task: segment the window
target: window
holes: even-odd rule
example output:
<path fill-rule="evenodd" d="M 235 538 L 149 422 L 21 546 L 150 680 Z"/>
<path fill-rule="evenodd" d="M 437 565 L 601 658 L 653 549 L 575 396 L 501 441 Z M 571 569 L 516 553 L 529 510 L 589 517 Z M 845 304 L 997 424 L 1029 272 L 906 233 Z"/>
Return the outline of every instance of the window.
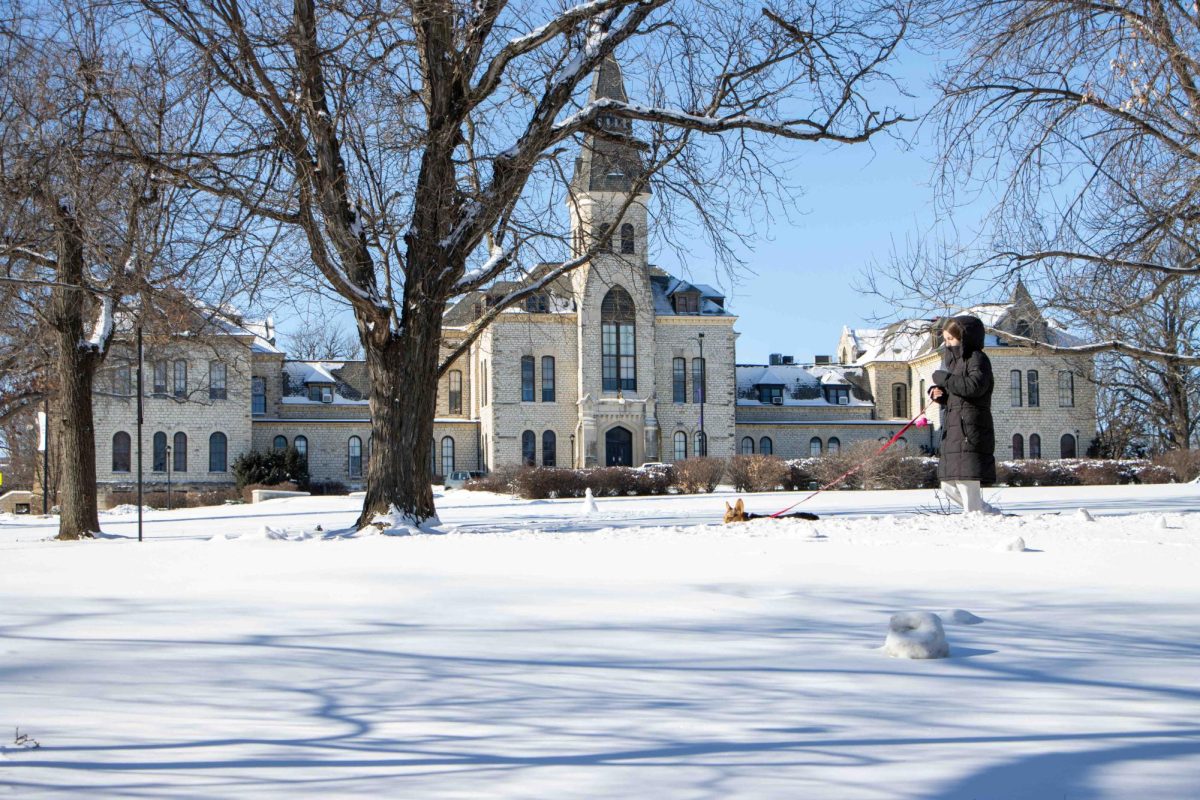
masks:
<path fill-rule="evenodd" d="M 635 239 L 634 226 L 630 223 L 625 223 L 620 226 L 620 242 L 621 240 L 620 250 L 622 254 L 633 254 L 635 251 Z"/>
<path fill-rule="evenodd" d="M 535 362 L 533 356 L 522 356 L 521 361 L 521 398 L 522 402 L 533 402 L 535 399 L 534 393 L 535 373 Z"/>
<path fill-rule="evenodd" d="M 227 371 L 226 366 L 223 362 L 215 361 L 210 362 L 209 391 L 209 397 L 213 400 L 224 400 L 227 396 L 226 382 L 227 376 Z"/>
<path fill-rule="evenodd" d="M 261 377 L 252 377 L 252 415 L 264 415 L 266 411 L 265 380 Z"/>
<path fill-rule="evenodd" d="M 307 465 L 308 461 L 308 439 L 304 436 L 296 436 L 293 440 L 293 446 L 296 450 L 305 464 Z"/>
<path fill-rule="evenodd" d="M 116 366 L 112 374 L 112 391 L 115 395 L 122 396 L 128 396 L 132 394 L 131 370 L 130 364 Z"/>
<path fill-rule="evenodd" d="M 929 403 L 929 398 L 927 392 L 925 379 L 921 379 L 919 383 L 919 395 L 916 401 L 923 405 Z"/>
<path fill-rule="evenodd" d="M 679 431 L 674 434 L 673 440 L 674 448 L 674 461 L 681 461 L 687 459 L 687 437 L 684 432 Z"/>
<path fill-rule="evenodd" d="M 693 403 L 706 402 L 706 380 L 705 359 L 697 358 L 692 358 Z"/>
<path fill-rule="evenodd" d="M 225 434 L 221 432 L 215 432 L 210 435 L 209 442 L 209 472 L 227 472 L 227 438 Z"/>
<path fill-rule="evenodd" d="M 462 372 L 458 370 L 451 370 L 448 375 L 448 412 L 451 414 L 462 414 Z"/>
<path fill-rule="evenodd" d="M 542 465 L 545 467 L 556 467 L 556 434 L 551 430 L 546 430 L 542 436 Z"/>
<path fill-rule="evenodd" d="M 759 450 L 760 454 L 766 456 L 773 455 L 773 442 L 771 438 L 767 437 L 762 437 L 759 441 Z"/>
<path fill-rule="evenodd" d="M 612 252 L 612 244 L 611 225 L 607 223 L 601 223 L 597 228 L 596 237 L 597 241 L 596 248 L 598 252 Z"/>
<path fill-rule="evenodd" d="M 846 386 L 825 386 L 823 389 L 825 396 L 826 402 L 831 404 L 848 405 L 850 397 L 850 389 Z"/>
<path fill-rule="evenodd" d="M 153 366 L 153 394 L 158 395 L 165 395 L 167 392 L 167 361 L 156 361 Z"/>
<path fill-rule="evenodd" d="M 1039 459 L 1042 457 L 1041 450 L 1041 442 L 1040 435 L 1035 433 L 1029 436 L 1029 457 L 1032 459 Z"/>
<path fill-rule="evenodd" d="M 673 295 L 674 307 L 676 313 L 699 313 L 699 295 L 693 292 L 683 292 Z"/>
<path fill-rule="evenodd" d="M 118 432 L 113 435 L 112 444 L 112 472 L 131 472 L 131 438 L 129 434 L 124 432 Z"/>
<path fill-rule="evenodd" d="M 783 386 L 779 385 L 758 385 L 758 394 L 760 402 L 767 404 L 782 404 L 783 394 Z"/>
<path fill-rule="evenodd" d="M 152 440 L 152 471 L 157 472 L 165 472 L 167 469 L 167 437 L 165 433 L 160 431 L 155 433 Z"/>
<path fill-rule="evenodd" d="M 173 437 L 172 459 L 173 463 L 172 467 L 175 472 L 180 473 L 187 471 L 187 435 L 182 432 L 176 432 Z"/>
<path fill-rule="evenodd" d="M 906 384 L 900 383 L 895 383 L 892 388 L 893 416 L 897 418 L 908 418 L 908 388 Z"/>
<path fill-rule="evenodd" d="M 529 313 L 548 313 L 549 309 L 549 300 L 548 295 L 541 293 L 536 293 L 528 296 L 525 300 L 525 310 Z"/>
<path fill-rule="evenodd" d="M 348 475 L 351 477 L 362 477 L 362 445 L 361 438 L 357 436 L 351 436 L 348 440 Z"/>
<path fill-rule="evenodd" d="M 746 456 L 754 454 L 754 440 L 750 437 L 743 437 L 740 444 L 740 454 Z"/>
<path fill-rule="evenodd" d="M 1059 407 L 1074 407 L 1074 388 L 1073 373 L 1069 371 L 1060 371 L 1058 374 L 1059 398 Z"/>
<path fill-rule="evenodd" d="M 527 466 L 533 466 L 536 462 L 536 437 L 533 431 L 527 430 L 522 433 L 522 463 Z"/>
<path fill-rule="evenodd" d="M 173 367 L 173 394 L 175 398 L 185 398 L 187 395 L 187 362 L 184 360 L 175 360 Z"/>
<path fill-rule="evenodd" d="M 1020 370 L 1012 370 L 1010 373 L 1010 387 L 1011 407 L 1022 407 L 1022 374 Z"/>
<path fill-rule="evenodd" d="M 285 436 L 281 435 L 277 435 L 273 441 L 273 449 L 278 452 L 286 450 L 287 446 L 287 440 Z"/>
<path fill-rule="evenodd" d="M 1022 435 L 1018 433 L 1012 435 L 1012 459 L 1024 459 L 1024 441 Z"/>
<path fill-rule="evenodd" d="M 1060 439 L 1060 458 L 1067 459 L 1076 457 L 1077 449 L 1075 436 L 1068 434 L 1064 434 Z"/>
<path fill-rule="evenodd" d="M 695 439 L 694 452 L 697 457 L 707 457 L 707 448 L 706 435 L 704 432 L 698 431 L 695 435 Z"/>
<path fill-rule="evenodd" d="M 332 403 L 333 397 L 333 387 L 329 385 L 324 385 L 314 384 L 308 386 L 308 399 L 315 402 Z"/>
<path fill-rule="evenodd" d="M 551 356 L 543 356 L 541 362 L 542 373 L 541 392 L 541 398 L 542 402 L 555 402 L 555 359 Z"/>
<path fill-rule="evenodd" d="M 840 453 L 840 440 L 836 437 L 831 437 L 827 443 L 826 449 L 827 453 L 832 455 Z"/>
<path fill-rule="evenodd" d="M 1018 336 L 1028 338 L 1032 338 L 1032 327 L 1029 321 L 1024 319 L 1021 319 L 1016 322 L 1015 331 Z"/>
<path fill-rule="evenodd" d="M 810 457 L 817 457 L 822 455 L 822 443 L 820 437 L 812 437 L 810 440 Z"/>
<path fill-rule="evenodd" d="M 1026 387 L 1028 407 L 1037 407 L 1040 405 L 1039 382 L 1038 372 L 1035 370 L 1029 370 L 1027 374 L 1027 387 Z"/>
<path fill-rule="evenodd" d="M 622 287 L 615 287 L 606 294 L 601 306 L 602 364 L 602 387 L 604 391 L 636 390 L 635 308 L 631 297 Z"/>
<path fill-rule="evenodd" d="M 441 442 L 442 473 L 447 476 L 453 473 L 455 468 L 455 442 L 453 438 L 449 436 L 444 436 Z"/>
<path fill-rule="evenodd" d="M 481 405 L 487 406 L 488 402 L 488 391 L 487 368 L 487 361 L 481 363 L 481 380 L 480 384 L 481 400 Z"/>
<path fill-rule="evenodd" d="M 687 399 L 686 386 L 686 359 L 679 357 L 673 359 L 672 366 L 672 377 L 673 387 L 672 398 L 674 403 L 686 403 Z"/>

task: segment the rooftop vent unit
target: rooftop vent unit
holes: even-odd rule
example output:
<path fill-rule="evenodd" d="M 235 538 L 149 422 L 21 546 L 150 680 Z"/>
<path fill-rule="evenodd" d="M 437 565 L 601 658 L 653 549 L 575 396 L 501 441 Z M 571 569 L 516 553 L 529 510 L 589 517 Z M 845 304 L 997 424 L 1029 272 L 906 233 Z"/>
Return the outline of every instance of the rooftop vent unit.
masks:
<path fill-rule="evenodd" d="M 782 358 L 782 365 L 794 365 L 795 361 L 794 357 L 790 355 L 783 355 Z"/>
<path fill-rule="evenodd" d="M 819 365 L 828 365 L 832 363 L 832 357 L 829 355 L 814 355 L 814 364 Z"/>
<path fill-rule="evenodd" d="M 773 353 L 769 355 L 769 366 L 776 366 L 788 364 L 793 364 L 794 360 L 793 356 L 780 354 L 781 353 Z"/>
<path fill-rule="evenodd" d="M 783 405 L 783 396 L 773 396 L 771 399 L 771 403 L 774 405 Z"/>

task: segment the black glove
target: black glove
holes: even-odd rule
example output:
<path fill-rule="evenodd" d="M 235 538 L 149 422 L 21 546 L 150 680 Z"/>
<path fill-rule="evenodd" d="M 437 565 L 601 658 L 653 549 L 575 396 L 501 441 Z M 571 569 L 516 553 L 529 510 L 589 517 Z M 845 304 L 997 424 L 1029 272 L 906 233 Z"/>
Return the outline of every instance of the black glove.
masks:
<path fill-rule="evenodd" d="M 935 385 L 940 387 L 944 387 L 949 377 L 949 373 L 944 370 L 938 370 L 933 373 L 932 378 Z"/>

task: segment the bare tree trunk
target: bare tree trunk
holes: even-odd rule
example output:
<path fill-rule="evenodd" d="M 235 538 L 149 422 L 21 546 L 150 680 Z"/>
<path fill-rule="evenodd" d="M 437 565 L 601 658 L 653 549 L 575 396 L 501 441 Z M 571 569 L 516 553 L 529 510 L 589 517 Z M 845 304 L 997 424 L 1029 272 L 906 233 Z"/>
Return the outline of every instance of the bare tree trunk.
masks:
<path fill-rule="evenodd" d="M 58 373 L 59 393 L 57 404 L 59 415 L 58 433 L 60 530 L 57 538 L 64 540 L 91 538 L 100 528 L 98 518 L 92 390 L 94 374 L 99 362 L 97 350 L 84 345 L 85 315 L 91 306 L 87 292 L 80 288 L 84 279 L 82 233 L 77 222 L 68 210 L 60 208 L 57 216 L 59 245 L 58 280 L 51 293 L 49 316 L 57 342 L 55 366 Z"/>

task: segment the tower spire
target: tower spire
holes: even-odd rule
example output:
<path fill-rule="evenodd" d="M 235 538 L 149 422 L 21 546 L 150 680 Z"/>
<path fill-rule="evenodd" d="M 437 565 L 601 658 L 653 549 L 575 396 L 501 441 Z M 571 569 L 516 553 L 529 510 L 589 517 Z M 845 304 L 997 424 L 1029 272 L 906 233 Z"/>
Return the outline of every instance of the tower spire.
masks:
<path fill-rule="evenodd" d="M 632 122 L 626 118 L 611 114 L 602 114 L 597 117 L 597 126 L 609 135 L 590 133 L 585 135 L 580 154 L 577 158 L 571 188 L 577 192 L 605 192 L 628 193 L 643 169 L 638 147 L 634 139 Z M 605 98 L 624 103 L 628 101 L 622 73 L 615 56 L 610 54 L 601 63 L 595 72 L 588 96 L 589 104 Z M 640 193 L 649 193 L 649 189 L 643 188 Z"/>

